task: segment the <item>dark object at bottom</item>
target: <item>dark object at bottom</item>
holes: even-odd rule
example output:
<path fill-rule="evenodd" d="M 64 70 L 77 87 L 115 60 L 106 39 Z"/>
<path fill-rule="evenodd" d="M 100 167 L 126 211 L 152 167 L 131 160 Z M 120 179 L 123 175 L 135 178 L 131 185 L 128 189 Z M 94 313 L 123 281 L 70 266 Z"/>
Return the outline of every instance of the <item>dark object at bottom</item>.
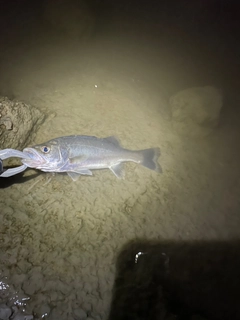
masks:
<path fill-rule="evenodd" d="M 240 241 L 225 242 L 215 241 L 190 242 L 160 241 L 137 240 L 128 243 L 124 246 L 118 256 L 116 267 L 116 276 L 110 314 L 108 320 L 190 320 L 197 319 L 220 320 L 240 320 L 239 298 L 240 278 Z"/>
<path fill-rule="evenodd" d="M 2 174 L 4 170 L 3 167 L 3 161 L 4 160 L 0 159 L 0 174 Z"/>

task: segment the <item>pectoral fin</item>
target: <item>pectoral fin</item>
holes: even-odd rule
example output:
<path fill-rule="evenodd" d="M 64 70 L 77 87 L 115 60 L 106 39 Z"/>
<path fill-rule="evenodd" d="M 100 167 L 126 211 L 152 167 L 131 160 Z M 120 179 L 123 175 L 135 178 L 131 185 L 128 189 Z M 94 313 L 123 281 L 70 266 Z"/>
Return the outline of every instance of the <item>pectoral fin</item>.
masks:
<path fill-rule="evenodd" d="M 67 172 L 67 173 L 72 179 L 74 181 L 79 180 L 77 179 L 81 176 L 79 175 L 92 175 L 92 172 L 90 170 L 86 169 L 80 169 L 82 170 L 77 170 L 74 172 Z"/>
<path fill-rule="evenodd" d="M 73 172 L 67 172 L 68 176 L 72 178 L 71 179 L 74 181 L 77 181 L 80 176 L 80 174 Z"/>

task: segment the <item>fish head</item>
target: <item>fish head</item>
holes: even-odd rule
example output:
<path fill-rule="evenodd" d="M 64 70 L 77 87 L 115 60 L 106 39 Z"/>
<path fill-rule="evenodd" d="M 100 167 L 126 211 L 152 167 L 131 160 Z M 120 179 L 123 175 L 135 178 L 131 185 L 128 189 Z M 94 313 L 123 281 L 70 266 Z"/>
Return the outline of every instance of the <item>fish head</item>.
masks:
<path fill-rule="evenodd" d="M 68 150 L 60 145 L 57 140 L 52 140 L 43 144 L 36 145 L 32 147 L 30 147 L 26 148 L 22 151 L 27 154 L 28 158 L 24 159 L 22 159 L 22 163 L 28 166 L 29 167 L 39 169 L 43 171 L 55 171 L 63 166 L 67 160 L 67 156 Z"/>

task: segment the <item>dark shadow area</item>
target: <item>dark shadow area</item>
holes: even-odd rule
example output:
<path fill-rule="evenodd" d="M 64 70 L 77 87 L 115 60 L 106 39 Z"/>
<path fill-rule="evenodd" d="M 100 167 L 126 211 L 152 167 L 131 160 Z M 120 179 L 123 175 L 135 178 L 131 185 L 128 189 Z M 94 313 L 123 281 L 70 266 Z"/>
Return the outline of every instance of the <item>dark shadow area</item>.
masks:
<path fill-rule="evenodd" d="M 240 319 L 239 292 L 240 288 L 240 242 L 227 243 L 221 242 L 184 242 L 180 243 L 168 242 L 155 242 L 140 240 L 131 242 L 125 245 L 118 257 L 116 269 L 116 276 L 111 309 L 109 320 L 136 319 L 142 320 L 181 319 L 235 320 Z"/>
<path fill-rule="evenodd" d="M 3 178 L 0 177 L 0 189 L 1 189 L 7 188 L 15 184 L 24 184 L 24 183 L 33 179 L 37 177 L 41 174 L 41 172 L 37 172 L 34 174 L 30 176 L 24 177 L 24 172 L 23 172 L 11 177 Z"/>
<path fill-rule="evenodd" d="M 91 56 L 93 61 L 102 57 L 98 64 L 104 68 L 104 61 L 108 61 L 107 65 L 110 69 L 110 60 L 117 74 L 122 68 L 126 68 L 131 76 L 136 74 L 147 82 L 151 87 L 163 92 L 169 97 L 177 91 L 188 87 L 210 85 L 216 86 L 222 89 L 227 102 L 227 107 L 232 115 L 233 110 L 239 109 L 238 103 L 228 104 L 229 99 L 234 101 L 233 97 L 238 95 L 239 85 L 239 56 L 240 52 L 239 37 L 239 23 L 238 14 L 240 7 L 239 2 L 234 0 L 228 1 L 211 0 L 206 2 L 202 0 L 190 1 L 138 1 L 134 0 L 117 2 L 112 0 L 92 0 L 87 2 L 95 18 L 94 34 L 86 44 L 79 43 L 82 55 Z M 43 43 L 48 43 L 54 45 L 54 37 L 61 38 L 64 52 L 64 43 L 69 39 L 58 32 L 52 33 L 51 28 L 44 17 L 44 10 L 47 0 L 37 1 L 24 0 L 22 1 L 1 1 L 1 7 L 3 14 L 0 23 L 1 31 L 0 38 L 2 45 L 0 56 L 0 67 L 1 71 L 0 84 L 0 92 L 10 98 L 16 96 L 12 87 L 13 78 L 5 66 L 20 65 L 23 58 L 33 50 L 43 50 Z M 103 53 L 101 43 L 103 37 L 108 38 L 108 46 Z M 136 58 L 136 67 L 126 59 L 131 56 Z M 56 12 L 59 7 L 56 0 Z M 119 65 L 119 59 L 122 55 L 122 61 Z M 107 42 L 102 42 L 104 48 Z"/>
<path fill-rule="evenodd" d="M 153 68 L 149 75 L 140 74 L 144 71 L 139 71 L 140 75 L 148 81 L 155 83 L 159 82 L 165 91 L 170 95 L 177 91 L 187 87 L 198 85 L 214 85 L 223 89 L 227 95 L 229 91 L 237 93 L 239 86 L 239 58 L 240 49 L 239 42 L 239 23 L 238 14 L 240 7 L 239 1 L 198 0 L 194 1 L 160 1 L 153 0 L 149 2 L 132 0 L 119 2 L 111 0 L 92 0 L 87 3 L 94 15 L 96 21 L 94 35 L 85 45 L 80 44 L 81 48 L 85 47 L 96 54 L 92 57 L 98 57 L 101 51 L 101 47 L 90 47 L 97 38 L 100 42 L 102 36 L 107 36 L 112 47 L 117 44 L 124 55 L 134 55 L 136 60 L 142 60 L 147 67 Z M 40 39 L 44 38 L 45 43 L 52 43 L 52 36 L 51 29 L 43 14 L 47 0 L 37 1 L 25 0 L 21 1 L 1 1 L 3 16 L 0 22 L 1 32 L 0 38 L 3 45 L 4 56 L 15 52 L 15 61 L 10 61 L 16 65 L 21 64 L 22 56 L 28 54 L 28 50 L 35 45 L 40 51 L 42 46 Z M 3 80 L 0 84 L 0 91 L 9 96 L 15 96 L 5 79 L 11 76 L 2 76 Z M 118 60 L 117 56 L 106 48 L 105 56 L 109 60 Z M 61 37 L 61 32 L 56 32 L 54 36 Z M 5 65 L 0 65 L 4 73 Z M 63 45 L 67 38 L 62 37 Z M 58 8 L 58 1 L 56 1 L 56 12 Z M 123 65 L 128 63 L 123 61 Z"/>

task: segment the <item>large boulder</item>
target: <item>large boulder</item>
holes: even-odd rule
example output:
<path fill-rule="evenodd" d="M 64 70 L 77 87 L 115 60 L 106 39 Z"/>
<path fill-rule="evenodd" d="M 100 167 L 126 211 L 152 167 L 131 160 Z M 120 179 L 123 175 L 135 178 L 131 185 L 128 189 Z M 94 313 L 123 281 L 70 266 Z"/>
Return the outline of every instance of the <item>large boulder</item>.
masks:
<path fill-rule="evenodd" d="M 93 34 L 95 27 L 95 19 L 93 14 L 91 10 L 87 4 L 82 0 L 46 0 L 44 4 L 44 16 L 46 20 L 52 27 L 58 35 L 67 37 L 74 40 L 86 40 L 90 38 Z"/>
<path fill-rule="evenodd" d="M 184 90 L 177 93 L 171 97 L 169 102 L 170 106 L 172 122 L 173 129 L 179 134 L 190 137 L 203 137 L 211 133 L 214 128 L 218 125 L 219 121 L 220 112 L 223 104 L 223 98 L 221 92 L 217 89 L 211 86 L 207 86 L 203 87 L 196 87 Z"/>
<path fill-rule="evenodd" d="M 21 150 L 29 143 L 30 143 L 34 135 L 41 124 L 42 124 L 46 117 L 45 114 L 38 109 L 32 106 L 26 104 L 22 102 L 14 100 L 12 101 L 5 97 L 0 97 L 0 149 L 12 148 Z"/>

